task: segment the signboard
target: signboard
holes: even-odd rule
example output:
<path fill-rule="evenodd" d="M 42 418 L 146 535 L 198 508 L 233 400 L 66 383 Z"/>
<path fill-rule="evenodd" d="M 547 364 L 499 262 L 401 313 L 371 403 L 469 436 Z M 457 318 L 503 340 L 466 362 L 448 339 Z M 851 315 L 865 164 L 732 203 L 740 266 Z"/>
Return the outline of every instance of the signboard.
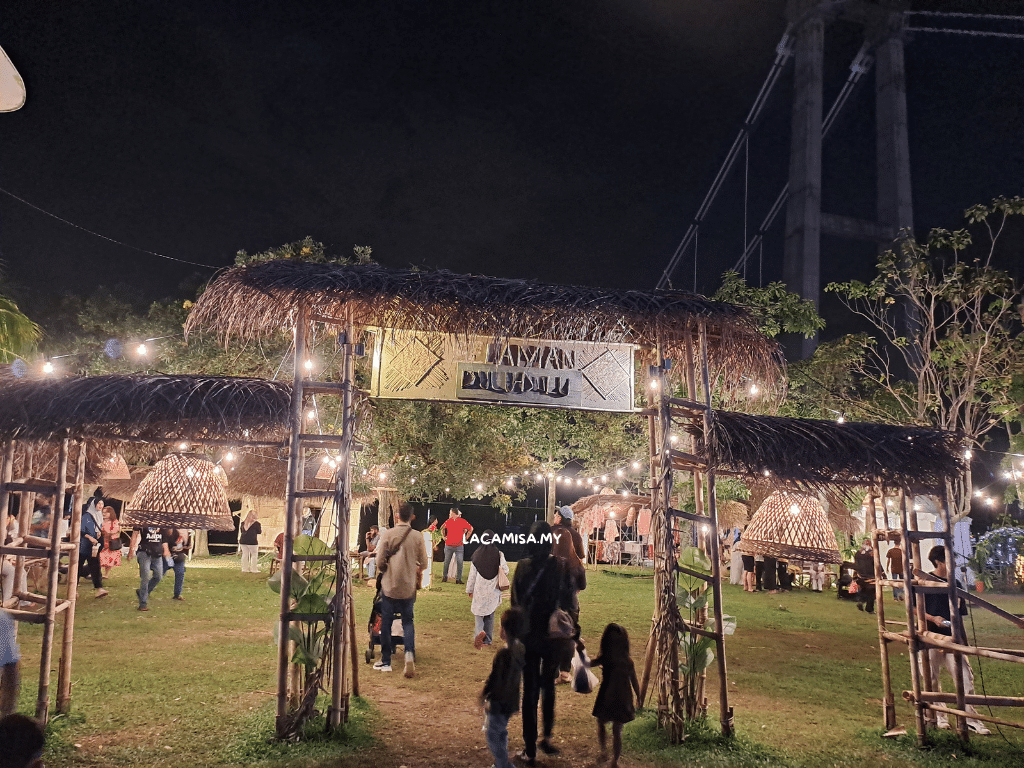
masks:
<path fill-rule="evenodd" d="M 509 339 L 497 344 L 490 336 L 451 336 L 447 334 L 398 330 L 377 330 L 374 335 L 371 397 L 485 403 L 623 412 L 634 411 L 634 346 L 627 344 L 599 344 L 553 340 Z"/>

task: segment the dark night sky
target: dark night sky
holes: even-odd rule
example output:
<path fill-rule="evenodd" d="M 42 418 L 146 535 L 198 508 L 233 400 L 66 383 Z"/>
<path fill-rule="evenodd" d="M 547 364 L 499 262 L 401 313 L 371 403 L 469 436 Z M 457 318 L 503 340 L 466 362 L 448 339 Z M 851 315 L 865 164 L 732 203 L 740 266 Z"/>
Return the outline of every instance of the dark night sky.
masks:
<path fill-rule="evenodd" d="M 329 3 L 192 1 L 73 4 L 6 0 L 0 13 L 0 41 L 26 81 L 29 101 L 21 111 L 0 116 L 0 186 L 57 215 L 126 243 L 190 261 L 226 266 L 239 248 L 255 252 L 309 235 L 346 254 L 354 244 L 370 245 L 381 263 L 650 290 L 683 233 L 767 72 L 784 25 L 782 0 L 530 0 L 439 3 L 419 0 Z M 1024 175 L 1024 41 L 921 35 L 908 41 L 907 54 L 916 224 L 957 227 L 964 207 L 1000 194 L 1020 194 Z M 98 285 L 129 284 L 145 299 L 171 295 L 193 269 L 84 234 L 0 194 L 0 250 L 9 282 L 32 291 L 87 291 Z M 873 115 L 870 82 L 854 98 L 827 151 L 825 202 L 836 213 L 866 214 L 873 208 L 870 163 Z M 761 218 L 782 182 L 787 160 L 789 68 L 751 145 L 751 227 Z M 713 292 L 719 274 L 739 256 L 742 208 L 737 179 L 701 241 L 698 289 Z M 852 28 L 830 29 L 826 103 L 840 86 L 857 43 Z M 858 261 L 825 243 L 826 277 L 843 277 L 872 265 L 870 250 Z M 769 238 L 764 277 L 779 277 L 778 244 Z M 681 266 L 676 286 L 692 288 L 693 259 Z M 929 7 L 985 9 L 985 4 L 928 3 Z M 988 3 L 1001 14 L 1024 3 Z"/>

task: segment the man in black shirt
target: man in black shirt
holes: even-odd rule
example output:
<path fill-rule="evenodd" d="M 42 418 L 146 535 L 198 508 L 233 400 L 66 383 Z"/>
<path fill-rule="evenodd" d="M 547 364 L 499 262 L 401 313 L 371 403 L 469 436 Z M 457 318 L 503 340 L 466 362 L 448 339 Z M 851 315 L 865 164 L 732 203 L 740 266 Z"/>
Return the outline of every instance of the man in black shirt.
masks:
<path fill-rule="evenodd" d="M 947 594 L 926 594 L 924 602 L 928 633 L 945 637 L 952 637 L 950 603 Z M 939 680 L 940 670 L 944 666 L 955 681 L 957 659 L 957 655 L 932 646 L 928 649 L 930 666 L 932 691 L 941 691 Z M 946 584 L 949 576 L 946 561 L 946 548 L 940 545 L 932 547 L 928 554 L 928 559 L 933 565 L 932 577 Z M 972 696 L 975 692 L 973 671 L 966 655 L 960 655 L 965 695 Z M 968 717 L 967 722 L 969 730 L 975 733 L 985 735 L 991 733 L 980 720 Z M 944 713 L 936 711 L 935 715 L 938 729 L 949 729 L 948 716 Z M 960 615 L 967 615 L 966 605 L 962 597 L 958 602 L 958 611 Z M 976 714 L 975 708 L 967 703 L 965 710 Z M 963 590 L 963 584 L 957 581 L 957 587 Z"/>

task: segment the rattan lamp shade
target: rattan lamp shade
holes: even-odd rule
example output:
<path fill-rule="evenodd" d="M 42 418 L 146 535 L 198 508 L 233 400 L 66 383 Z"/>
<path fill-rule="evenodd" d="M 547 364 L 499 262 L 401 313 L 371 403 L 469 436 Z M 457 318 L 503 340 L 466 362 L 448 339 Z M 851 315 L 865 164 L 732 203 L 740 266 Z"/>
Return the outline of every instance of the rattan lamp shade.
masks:
<path fill-rule="evenodd" d="M 226 531 L 235 529 L 225 490 L 227 482 L 223 469 L 201 456 L 185 453 L 173 453 L 159 461 L 142 481 L 127 508 L 121 525 L 172 527 Z"/>
<path fill-rule="evenodd" d="M 758 554 L 791 559 L 838 564 L 842 561 L 833 530 L 826 513 L 816 498 L 802 494 L 777 491 L 769 496 L 753 516 L 738 545 L 739 550 L 748 554 Z"/>
<path fill-rule="evenodd" d="M 103 461 L 102 466 L 101 480 L 131 480 L 131 475 L 128 466 L 124 457 L 120 454 L 115 454 Z"/>

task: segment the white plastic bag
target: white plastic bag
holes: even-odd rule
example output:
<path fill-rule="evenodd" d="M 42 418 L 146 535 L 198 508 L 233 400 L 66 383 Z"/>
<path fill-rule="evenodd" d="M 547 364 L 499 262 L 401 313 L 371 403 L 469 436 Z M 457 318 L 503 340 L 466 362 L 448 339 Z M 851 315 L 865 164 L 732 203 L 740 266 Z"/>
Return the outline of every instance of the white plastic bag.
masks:
<path fill-rule="evenodd" d="M 585 651 L 580 650 L 573 657 L 571 664 L 571 674 L 573 682 L 573 690 L 578 693 L 585 694 L 592 693 L 598 682 L 596 675 L 590 670 L 590 661 Z"/>

